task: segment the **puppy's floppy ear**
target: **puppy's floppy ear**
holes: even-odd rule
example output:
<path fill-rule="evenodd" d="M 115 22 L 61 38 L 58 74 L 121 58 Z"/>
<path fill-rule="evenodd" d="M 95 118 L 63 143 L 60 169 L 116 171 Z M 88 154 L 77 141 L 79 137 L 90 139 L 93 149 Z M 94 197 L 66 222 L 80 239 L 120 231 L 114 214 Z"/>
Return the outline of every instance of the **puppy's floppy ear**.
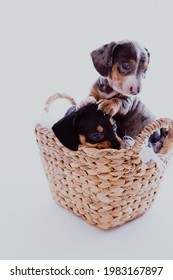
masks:
<path fill-rule="evenodd" d="M 96 69 L 102 76 L 107 77 L 111 71 L 112 66 L 113 62 L 113 53 L 115 49 L 118 44 L 116 42 L 112 42 L 110 43 L 105 45 L 95 50 L 91 53 L 91 57 L 93 61 L 93 63 Z"/>
<path fill-rule="evenodd" d="M 79 143 L 80 143 L 76 134 L 75 126 L 76 112 L 73 112 L 65 116 L 56 123 L 53 125 L 52 129 L 54 133 L 59 140 L 63 145 L 69 149 L 74 151 L 78 150 L 78 147 Z"/>
<path fill-rule="evenodd" d="M 150 61 L 150 54 L 147 48 L 144 49 L 146 50 L 148 57 L 148 64 Z"/>

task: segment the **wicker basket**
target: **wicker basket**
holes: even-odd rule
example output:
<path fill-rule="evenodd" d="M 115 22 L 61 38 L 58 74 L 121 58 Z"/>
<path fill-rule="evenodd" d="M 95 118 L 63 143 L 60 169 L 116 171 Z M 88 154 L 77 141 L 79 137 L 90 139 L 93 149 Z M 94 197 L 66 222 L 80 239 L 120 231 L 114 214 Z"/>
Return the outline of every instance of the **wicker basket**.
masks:
<path fill-rule="evenodd" d="M 90 224 L 102 229 L 109 229 L 123 224 L 143 214 L 150 208 L 154 201 L 165 169 L 172 154 L 169 150 L 164 154 L 158 154 L 158 157 L 163 161 L 164 170 L 160 170 L 156 162 L 143 163 L 139 155 L 144 140 L 148 137 L 155 131 L 163 127 L 167 127 L 169 131 L 168 135 L 164 143 L 164 152 L 167 147 L 166 141 L 173 143 L 173 120 L 164 118 L 155 121 L 144 129 L 140 135 L 136 138 L 135 143 L 131 148 L 118 150 L 114 149 L 105 149 L 99 150 L 95 148 L 87 148 L 81 145 L 78 151 L 71 151 L 62 145 L 51 130 L 36 123 L 35 129 L 36 137 L 40 152 L 43 165 L 51 190 L 52 195 L 55 201 L 60 205 L 72 211 Z M 48 110 L 48 105 L 52 102 L 50 97 L 46 104 L 45 110 Z M 53 97 L 65 97 L 62 95 L 57 95 Z M 72 98 L 70 103 L 75 104 Z"/>

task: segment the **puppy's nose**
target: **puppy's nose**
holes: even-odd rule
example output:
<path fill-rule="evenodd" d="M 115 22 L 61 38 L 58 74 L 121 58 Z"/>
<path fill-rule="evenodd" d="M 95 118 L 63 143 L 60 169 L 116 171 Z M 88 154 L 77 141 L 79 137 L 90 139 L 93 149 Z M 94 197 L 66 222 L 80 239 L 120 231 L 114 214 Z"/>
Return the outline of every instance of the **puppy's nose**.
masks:
<path fill-rule="evenodd" d="M 136 88 L 131 86 L 130 89 L 130 93 L 134 95 L 138 94 L 140 91 L 140 87 L 136 87 Z"/>

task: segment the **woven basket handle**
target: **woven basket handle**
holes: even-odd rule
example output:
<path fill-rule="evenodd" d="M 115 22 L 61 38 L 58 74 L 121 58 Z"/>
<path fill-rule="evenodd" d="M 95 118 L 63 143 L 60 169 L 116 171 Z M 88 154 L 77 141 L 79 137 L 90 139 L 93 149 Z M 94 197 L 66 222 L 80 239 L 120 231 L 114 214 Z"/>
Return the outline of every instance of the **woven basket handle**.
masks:
<path fill-rule="evenodd" d="M 140 152 L 142 148 L 142 146 L 145 140 L 152 135 L 155 131 L 160 129 L 163 128 L 167 128 L 168 130 L 168 134 L 165 139 L 163 143 L 163 146 L 159 152 L 159 154 L 166 154 L 170 152 L 170 151 L 173 147 L 173 120 L 168 118 L 162 118 L 157 120 L 145 127 L 141 133 L 136 137 L 135 142 L 133 146 L 133 148 L 136 152 Z"/>
<path fill-rule="evenodd" d="M 57 99 L 65 99 L 69 100 L 69 101 L 72 105 L 76 105 L 76 103 L 74 99 L 68 95 L 63 93 L 56 93 L 52 95 L 47 99 L 47 102 L 46 100 L 45 105 L 44 109 L 47 113 L 49 110 L 50 104 Z"/>

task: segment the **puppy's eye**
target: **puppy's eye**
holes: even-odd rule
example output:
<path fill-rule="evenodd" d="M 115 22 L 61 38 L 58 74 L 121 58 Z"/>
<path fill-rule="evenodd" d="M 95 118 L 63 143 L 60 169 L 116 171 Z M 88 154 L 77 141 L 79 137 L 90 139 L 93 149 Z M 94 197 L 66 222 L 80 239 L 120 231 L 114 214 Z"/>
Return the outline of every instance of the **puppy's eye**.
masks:
<path fill-rule="evenodd" d="M 130 71 L 130 67 L 131 69 L 130 64 L 131 63 L 125 62 L 127 63 L 122 63 L 120 66 L 120 70 L 122 73 Z"/>
<path fill-rule="evenodd" d="M 104 138 L 104 134 L 101 132 L 96 132 L 94 133 L 89 136 L 92 140 L 96 142 L 102 140 Z"/>

